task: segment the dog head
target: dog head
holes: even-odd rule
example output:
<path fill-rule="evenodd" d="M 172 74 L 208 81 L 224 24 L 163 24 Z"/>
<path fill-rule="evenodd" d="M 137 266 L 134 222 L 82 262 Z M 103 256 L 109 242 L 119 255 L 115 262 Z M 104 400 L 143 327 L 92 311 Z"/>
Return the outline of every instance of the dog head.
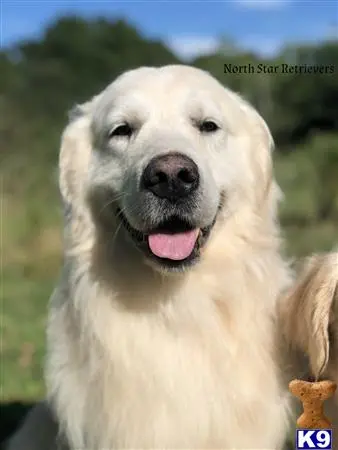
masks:
<path fill-rule="evenodd" d="M 79 107 L 63 135 L 60 159 L 60 184 L 62 196 L 69 207 L 70 221 L 76 222 L 77 244 L 83 245 L 99 238 L 111 246 L 117 242 L 123 252 L 132 251 L 146 263 L 161 271 L 182 271 L 198 261 L 211 236 L 218 233 L 231 217 L 247 214 L 269 221 L 273 218 L 275 198 L 272 194 L 274 186 L 271 171 L 271 155 L 272 141 L 268 128 L 256 111 L 237 95 L 226 89 L 206 72 L 187 66 L 166 66 L 159 68 L 141 68 L 125 73 L 89 102 Z M 230 232 L 228 239 L 234 238 Z"/>

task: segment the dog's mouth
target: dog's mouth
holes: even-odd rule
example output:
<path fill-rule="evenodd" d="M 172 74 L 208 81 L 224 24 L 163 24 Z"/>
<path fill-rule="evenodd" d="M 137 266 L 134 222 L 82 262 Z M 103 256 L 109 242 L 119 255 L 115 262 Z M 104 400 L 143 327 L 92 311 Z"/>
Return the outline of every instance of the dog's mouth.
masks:
<path fill-rule="evenodd" d="M 119 208 L 117 214 L 122 223 L 135 245 L 149 257 L 156 260 L 161 265 L 173 269 L 189 265 L 197 261 L 201 250 L 205 244 L 216 221 L 216 217 L 210 225 L 203 228 L 199 228 L 178 216 L 174 216 L 162 222 L 154 228 L 146 232 L 142 232 L 132 227 L 127 219 Z"/>

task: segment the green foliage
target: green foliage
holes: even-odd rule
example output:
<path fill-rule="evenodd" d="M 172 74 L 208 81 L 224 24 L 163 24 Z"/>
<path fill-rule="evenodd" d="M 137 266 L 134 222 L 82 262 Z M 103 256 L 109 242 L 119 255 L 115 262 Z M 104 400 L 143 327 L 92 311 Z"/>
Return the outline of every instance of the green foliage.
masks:
<path fill-rule="evenodd" d="M 147 40 L 135 29 L 123 21 L 109 22 L 102 19 L 86 21 L 71 17 L 61 19 L 51 26 L 39 41 L 26 42 L 0 53 L 0 167 L 2 183 L 2 212 L 3 258 L 2 276 L 3 294 L 1 315 L 2 357 L 3 367 L 1 383 L 3 400 L 39 398 L 43 393 L 42 374 L 46 304 L 58 274 L 61 257 L 61 219 L 56 170 L 60 132 L 67 121 L 66 112 L 76 103 L 86 100 L 104 87 L 123 71 L 141 65 L 158 65 L 180 62 L 162 43 Z M 209 71 L 221 81 L 242 94 L 256 105 L 271 127 L 277 142 L 276 165 L 277 178 L 287 196 L 280 209 L 290 255 L 300 256 L 316 251 L 329 249 L 337 242 L 338 204 L 338 75 L 254 74 L 224 74 L 224 63 L 240 65 L 279 64 L 283 61 L 309 61 L 313 64 L 335 64 L 338 71 L 338 43 L 327 43 L 320 46 L 289 50 L 275 59 L 263 61 L 253 54 L 238 53 L 235 45 L 223 46 L 218 53 L 196 59 L 193 64 Z"/>
<path fill-rule="evenodd" d="M 160 42 L 150 42 L 143 39 L 139 32 L 122 21 L 118 21 L 111 23 L 103 19 L 98 19 L 88 22 L 75 17 L 69 17 L 61 19 L 48 29 L 41 41 L 25 42 L 8 52 L 12 59 L 21 79 L 21 83 L 13 83 L 10 95 L 28 111 L 33 110 L 39 114 L 46 114 L 50 120 L 64 120 L 66 111 L 70 109 L 75 103 L 82 102 L 102 89 L 118 75 L 124 71 L 142 65 L 158 65 L 177 62 L 173 54 Z"/>
<path fill-rule="evenodd" d="M 331 134 L 317 133 L 292 151 L 278 154 L 275 161 L 277 179 L 283 190 L 286 199 L 281 203 L 280 216 L 287 238 L 289 253 L 295 256 L 303 256 L 316 251 L 328 251 L 338 243 L 338 134 Z"/>
<path fill-rule="evenodd" d="M 329 41 L 317 46 L 288 47 L 278 57 L 264 60 L 252 54 L 238 53 L 223 54 L 219 53 L 198 58 L 193 63 L 197 66 L 210 71 L 223 83 L 244 95 L 249 101 L 253 103 L 267 121 L 276 140 L 284 146 L 291 142 L 295 143 L 305 138 L 314 130 L 338 130 L 338 115 L 337 111 L 338 99 L 338 43 Z M 223 67 L 224 63 L 243 68 L 239 71 L 235 70 L 236 73 L 224 73 Z M 305 73 L 309 68 L 317 65 L 318 71 L 312 69 L 312 73 Z M 293 67 L 297 65 L 304 67 L 297 72 Z M 249 64 L 253 67 L 254 71 L 245 70 Z M 269 67 L 279 67 L 269 73 Z M 287 70 L 294 73 L 286 73 L 285 65 L 289 65 Z"/>

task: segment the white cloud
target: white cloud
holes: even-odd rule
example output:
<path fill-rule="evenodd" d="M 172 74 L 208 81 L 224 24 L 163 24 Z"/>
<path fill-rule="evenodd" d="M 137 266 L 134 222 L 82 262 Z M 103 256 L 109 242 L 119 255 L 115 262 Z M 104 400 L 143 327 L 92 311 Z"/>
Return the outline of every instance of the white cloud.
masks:
<path fill-rule="evenodd" d="M 271 9 L 278 8 L 286 6 L 289 2 L 289 0 L 233 0 L 233 2 L 239 6 L 246 7 L 244 8 L 267 9 Z"/>
<path fill-rule="evenodd" d="M 219 48 L 221 42 L 216 37 L 210 36 L 186 35 L 177 36 L 169 37 L 166 41 L 167 44 L 176 55 L 183 60 L 187 61 L 201 55 L 205 55 L 216 52 Z M 252 51 L 258 55 L 265 57 L 275 56 L 283 46 L 283 42 L 280 40 L 264 36 L 250 35 L 239 40 L 236 45 L 239 50 L 243 50 Z"/>
<path fill-rule="evenodd" d="M 264 57 L 273 57 L 277 55 L 280 51 L 290 46 L 313 45 L 323 42 L 324 38 L 322 34 L 317 33 L 313 30 L 313 36 L 309 37 L 306 39 L 299 39 L 295 40 L 288 38 L 290 39 L 275 38 L 267 36 L 261 35 L 251 35 L 247 36 L 239 41 L 238 45 L 241 49 L 246 50 L 252 51 L 258 55 Z"/>
<path fill-rule="evenodd" d="M 202 55 L 210 54 L 222 49 L 220 40 L 216 36 L 186 35 L 180 35 L 167 38 L 166 43 L 176 55 L 184 61 L 188 61 Z M 307 39 L 303 41 L 286 40 L 280 37 L 276 37 L 262 34 L 248 34 L 250 35 L 243 36 L 238 40 L 234 42 L 234 48 L 237 48 L 239 52 L 242 51 L 250 51 L 261 57 L 267 57 L 267 58 L 276 56 L 286 45 L 316 42 L 320 42 L 320 38 L 316 33 L 311 39 Z"/>
<path fill-rule="evenodd" d="M 177 56 L 185 60 L 189 60 L 198 56 L 212 53 L 218 50 L 219 42 L 217 38 L 212 36 L 186 35 L 177 36 L 169 37 L 166 41 L 167 44 Z"/>
<path fill-rule="evenodd" d="M 280 51 L 283 46 L 284 42 L 278 39 L 271 38 L 262 36 L 249 36 L 239 42 L 239 47 L 244 50 L 252 51 L 258 55 L 265 57 L 272 57 L 276 55 Z"/>

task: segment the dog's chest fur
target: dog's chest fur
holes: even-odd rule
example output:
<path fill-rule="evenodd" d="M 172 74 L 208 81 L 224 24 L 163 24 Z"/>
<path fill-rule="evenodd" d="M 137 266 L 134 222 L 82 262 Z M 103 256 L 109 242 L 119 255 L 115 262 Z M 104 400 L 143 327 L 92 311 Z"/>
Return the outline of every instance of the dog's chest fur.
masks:
<path fill-rule="evenodd" d="M 114 307 L 107 298 L 95 299 L 100 305 L 100 318 L 97 305 L 90 320 L 93 335 L 87 334 L 87 326 L 80 330 L 67 306 L 57 310 L 51 322 L 51 335 L 64 329 L 63 337 L 54 342 L 49 368 L 50 389 L 59 415 L 74 446 L 94 449 L 109 448 L 148 448 L 198 449 L 215 448 L 280 448 L 286 434 L 289 396 L 281 384 L 274 335 L 275 331 L 270 310 L 251 293 L 251 298 L 246 298 L 246 309 L 241 308 L 241 299 L 229 309 L 226 301 L 207 295 L 205 291 L 189 286 L 189 296 L 184 291 L 157 312 L 130 312 Z M 245 295 L 246 287 L 242 285 L 237 292 Z M 87 313 L 91 315 L 89 304 Z M 236 291 L 231 285 L 232 294 Z"/>

